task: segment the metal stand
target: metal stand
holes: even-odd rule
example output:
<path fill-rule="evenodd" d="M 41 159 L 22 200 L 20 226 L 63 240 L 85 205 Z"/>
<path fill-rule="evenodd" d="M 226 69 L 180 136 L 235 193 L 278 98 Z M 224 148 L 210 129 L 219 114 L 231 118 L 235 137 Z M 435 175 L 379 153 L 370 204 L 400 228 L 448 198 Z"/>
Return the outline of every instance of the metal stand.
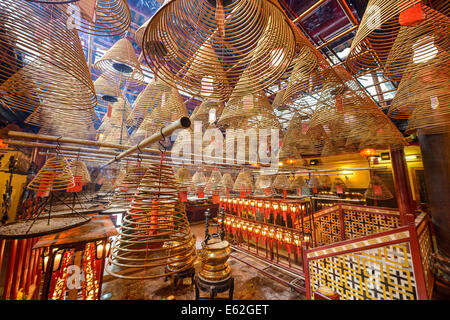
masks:
<path fill-rule="evenodd" d="M 234 291 L 234 277 L 229 277 L 229 278 L 219 282 L 210 282 L 203 279 L 197 275 L 195 278 L 195 300 L 208 300 L 206 299 L 214 300 L 232 300 Z M 224 298 L 218 298 L 215 296 L 219 293 L 225 292 L 229 290 L 229 295 L 228 299 Z M 209 297 L 200 297 L 200 291 L 209 292 Z"/>
<path fill-rule="evenodd" d="M 195 272 L 195 268 L 193 267 L 192 267 L 190 268 L 182 271 L 171 275 L 167 275 L 164 279 L 165 282 L 167 282 L 169 278 L 173 278 L 173 285 L 175 289 L 178 287 L 180 279 L 182 284 L 184 278 L 191 278 L 191 285 L 195 284 L 194 283 Z M 164 272 L 169 272 L 173 270 L 170 270 L 167 265 Z"/>

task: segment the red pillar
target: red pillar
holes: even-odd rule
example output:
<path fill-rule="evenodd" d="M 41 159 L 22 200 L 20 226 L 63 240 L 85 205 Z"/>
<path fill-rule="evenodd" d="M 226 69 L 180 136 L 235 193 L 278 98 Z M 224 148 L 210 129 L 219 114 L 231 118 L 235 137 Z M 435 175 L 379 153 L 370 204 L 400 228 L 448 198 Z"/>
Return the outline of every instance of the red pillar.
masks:
<path fill-rule="evenodd" d="M 18 241 L 17 239 L 13 239 L 15 240 L 11 240 L 10 245 L 9 251 L 10 251 L 7 263 L 8 263 L 6 274 L 4 291 L 3 296 L 3 300 L 9 300 L 10 296 L 13 277 L 15 261 L 16 257 L 16 252 Z"/>
<path fill-rule="evenodd" d="M 407 222 L 406 217 L 407 214 L 414 214 L 415 210 L 409 178 L 407 165 L 404 152 L 404 147 L 396 145 L 390 148 L 392 168 L 393 170 L 397 201 L 400 215 L 400 224 L 405 226 Z"/>

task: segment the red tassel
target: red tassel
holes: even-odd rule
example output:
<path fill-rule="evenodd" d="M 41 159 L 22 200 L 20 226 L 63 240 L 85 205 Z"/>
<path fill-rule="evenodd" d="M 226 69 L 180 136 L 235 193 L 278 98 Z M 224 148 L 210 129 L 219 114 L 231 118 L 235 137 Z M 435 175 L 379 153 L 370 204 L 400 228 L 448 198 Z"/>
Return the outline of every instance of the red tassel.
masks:
<path fill-rule="evenodd" d="M 302 195 L 301 188 L 298 188 L 298 195 L 301 196 Z"/>
<path fill-rule="evenodd" d="M 285 211 L 282 212 L 283 220 L 286 221 L 287 224 L 287 212 Z"/>
<path fill-rule="evenodd" d="M 427 19 L 425 10 L 424 12 L 423 4 L 421 3 L 417 3 L 400 13 L 399 18 L 399 24 L 403 26 L 415 26 L 421 23 Z"/>

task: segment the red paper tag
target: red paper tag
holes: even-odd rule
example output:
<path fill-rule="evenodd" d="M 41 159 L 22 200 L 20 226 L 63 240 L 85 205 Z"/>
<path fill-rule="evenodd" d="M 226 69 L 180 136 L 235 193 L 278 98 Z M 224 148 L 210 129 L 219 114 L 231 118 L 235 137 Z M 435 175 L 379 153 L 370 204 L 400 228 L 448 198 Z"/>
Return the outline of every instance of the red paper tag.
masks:
<path fill-rule="evenodd" d="M 198 194 L 197 192 L 198 198 L 204 198 L 204 188 L 198 188 Z"/>
<path fill-rule="evenodd" d="M 265 191 L 265 195 L 270 195 L 272 193 L 270 188 L 266 188 Z"/>
<path fill-rule="evenodd" d="M 298 188 L 298 195 L 301 196 L 302 195 L 301 188 Z"/>
<path fill-rule="evenodd" d="M 375 195 L 380 196 L 382 195 L 382 189 L 380 185 L 373 185 L 373 191 Z"/>
<path fill-rule="evenodd" d="M 220 199 L 220 198 L 219 194 L 213 193 L 212 196 L 212 200 L 214 204 L 215 204 L 219 203 Z"/>
<path fill-rule="evenodd" d="M 227 188 L 226 191 L 226 197 L 229 198 L 229 188 Z"/>
<path fill-rule="evenodd" d="M 241 198 L 245 198 L 246 196 L 246 190 L 245 189 L 241 189 L 240 192 L 240 196 Z"/>
<path fill-rule="evenodd" d="M 182 202 L 186 202 L 187 200 L 187 191 L 185 190 L 180 190 L 179 195 L 180 193 L 180 199 Z"/>
<path fill-rule="evenodd" d="M 313 189 L 313 193 L 317 193 L 317 187 L 314 187 Z"/>
<path fill-rule="evenodd" d="M 283 198 L 286 198 L 287 196 L 287 190 L 285 189 L 283 189 Z"/>
<path fill-rule="evenodd" d="M 82 177 L 80 176 L 74 176 L 74 183 L 75 183 L 73 187 L 70 187 L 65 191 L 70 192 L 80 192 L 82 189 Z"/>
<path fill-rule="evenodd" d="M 422 3 L 417 3 L 400 13 L 399 18 L 399 24 L 403 26 L 414 26 L 419 24 L 426 20 L 426 14 L 423 8 L 423 7 Z"/>
<path fill-rule="evenodd" d="M 342 185 L 337 185 L 336 188 L 337 192 L 336 190 L 337 194 L 343 194 L 343 189 Z"/>
<path fill-rule="evenodd" d="M 111 118 L 112 112 L 112 106 L 109 104 L 108 103 L 107 116 L 109 118 Z"/>
<path fill-rule="evenodd" d="M 53 182 L 55 175 L 55 173 L 49 172 L 45 173 L 44 173 L 41 180 L 38 191 L 36 195 L 38 197 L 44 197 L 48 196 L 50 191 L 51 187 L 49 187 Z"/>

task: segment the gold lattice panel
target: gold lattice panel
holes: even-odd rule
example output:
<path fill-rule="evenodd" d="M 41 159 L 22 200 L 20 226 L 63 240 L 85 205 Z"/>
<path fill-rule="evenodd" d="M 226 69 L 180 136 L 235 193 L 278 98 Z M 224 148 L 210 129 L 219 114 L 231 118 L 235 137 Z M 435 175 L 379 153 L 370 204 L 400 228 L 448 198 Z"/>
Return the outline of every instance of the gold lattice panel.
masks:
<path fill-rule="evenodd" d="M 322 215 L 314 219 L 314 225 L 316 241 L 317 245 L 323 245 L 341 241 L 341 234 L 339 216 L 339 211 L 335 211 L 326 215 Z"/>
<path fill-rule="evenodd" d="M 345 227 L 346 239 L 352 239 L 376 233 L 393 229 L 399 227 L 400 223 L 399 221 L 399 217 L 395 216 L 389 216 L 350 210 L 343 210 Z"/>
<path fill-rule="evenodd" d="M 311 292 L 315 291 L 321 286 L 326 286 L 331 288 L 339 294 L 342 300 L 417 300 L 416 287 L 409 243 L 401 243 L 347 254 L 338 255 L 310 261 L 309 264 L 311 284 Z"/>
<path fill-rule="evenodd" d="M 431 264 L 432 266 L 431 256 L 433 251 L 432 248 L 431 238 L 429 230 L 426 226 L 423 231 L 418 238 L 421 256 L 421 259 L 423 267 L 425 282 L 428 294 L 431 295 L 432 285 L 434 280 L 433 275 L 431 272 Z"/>

